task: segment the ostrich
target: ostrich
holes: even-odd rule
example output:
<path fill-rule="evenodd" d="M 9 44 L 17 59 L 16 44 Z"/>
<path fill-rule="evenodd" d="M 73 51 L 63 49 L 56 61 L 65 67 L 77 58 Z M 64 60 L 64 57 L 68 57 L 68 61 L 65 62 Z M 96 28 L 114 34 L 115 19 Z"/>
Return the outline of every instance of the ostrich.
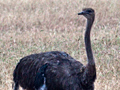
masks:
<path fill-rule="evenodd" d="M 46 85 L 47 89 L 48 90 L 94 90 L 94 84 L 96 77 L 96 70 L 95 63 L 92 51 L 90 38 L 90 34 L 91 28 L 93 24 L 95 16 L 95 13 L 93 9 L 91 8 L 84 8 L 82 12 L 78 13 L 78 15 L 82 15 L 86 17 L 87 19 L 87 24 L 85 34 L 85 44 L 87 57 L 88 61 L 87 65 L 84 66 L 83 64 L 73 58 L 65 52 L 59 51 L 44 52 L 36 54 L 32 54 L 28 56 L 23 57 L 19 62 L 16 67 L 13 74 L 13 78 L 15 85 L 14 90 L 18 90 L 19 88 L 19 84 L 23 89 L 30 90 L 36 90 L 35 87 L 39 88 L 41 85 L 37 83 L 43 83 Z M 42 77 L 42 70 L 43 70 L 44 77 Z M 41 70 L 40 68 L 44 67 Z M 43 78 L 42 80 L 40 79 Z M 38 76 L 37 74 L 38 72 Z M 38 82 L 37 80 L 38 78 Z M 45 80 L 45 84 L 44 82 Z M 42 81 L 39 81 L 40 80 Z"/>

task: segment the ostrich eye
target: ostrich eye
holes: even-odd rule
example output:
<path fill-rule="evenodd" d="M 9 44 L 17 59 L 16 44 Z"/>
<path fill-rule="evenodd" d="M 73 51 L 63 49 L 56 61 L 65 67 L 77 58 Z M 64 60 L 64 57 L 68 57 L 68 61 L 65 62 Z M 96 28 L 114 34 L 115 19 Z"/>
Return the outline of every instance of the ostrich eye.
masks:
<path fill-rule="evenodd" d="M 93 12 L 91 10 L 87 10 L 88 14 L 89 13 Z"/>

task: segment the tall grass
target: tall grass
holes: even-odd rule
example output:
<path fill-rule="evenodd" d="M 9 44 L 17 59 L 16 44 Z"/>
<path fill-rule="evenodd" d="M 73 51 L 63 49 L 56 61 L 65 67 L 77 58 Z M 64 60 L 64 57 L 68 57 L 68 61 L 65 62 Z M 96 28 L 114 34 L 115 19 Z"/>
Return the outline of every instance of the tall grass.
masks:
<path fill-rule="evenodd" d="M 61 0 L 1 0 L 0 3 L 0 66 L 0 90 L 12 90 L 12 74 L 15 67 L 20 58 L 33 53 L 38 53 L 46 51 L 57 50 L 64 51 L 68 53 L 76 59 L 85 64 L 86 64 L 87 60 L 86 59 L 86 55 L 84 43 L 84 34 L 86 21 L 84 17 L 76 15 L 84 8 L 87 7 L 91 7 L 95 9 L 96 13 L 96 18 L 93 27 L 91 35 L 92 42 L 92 46 L 96 63 L 97 71 L 97 79 L 95 83 L 95 90 L 120 90 L 120 16 L 120 9 L 119 0 L 92 0 L 94 1 L 88 0 Z"/>

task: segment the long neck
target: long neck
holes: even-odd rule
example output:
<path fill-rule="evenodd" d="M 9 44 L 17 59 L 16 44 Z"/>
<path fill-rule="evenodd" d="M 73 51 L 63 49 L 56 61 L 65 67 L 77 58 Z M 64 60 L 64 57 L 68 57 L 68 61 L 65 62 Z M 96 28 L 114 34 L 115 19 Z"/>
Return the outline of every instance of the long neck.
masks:
<path fill-rule="evenodd" d="M 87 23 L 85 35 L 85 44 L 87 56 L 88 60 L 88 64 L 90 65 L 94 65 L 95 64 L 93 55 L 91 45 L 90 34 L 92 25 L 94 21 L 94 19 L 92 20 L 87 19 Z"/>
<path fill-rule="evenodd" d="M 89 20 L 88 18 L 87 23 L 87 25 L 85 35 L 85 43 L 87 56 L 88 60 L 88 64 L 87 64 L 83 74 L 82 81 L 83 85 L 87 85 L 85 84 L 89 85 L 93 84 L 94 80 L 95 82 L 96 76 L 96 70 L 95 63 L 92 51 L 90 37 L 90 33 L 92 25 L 94 21 L 94 18 L 93 20 Z"/>

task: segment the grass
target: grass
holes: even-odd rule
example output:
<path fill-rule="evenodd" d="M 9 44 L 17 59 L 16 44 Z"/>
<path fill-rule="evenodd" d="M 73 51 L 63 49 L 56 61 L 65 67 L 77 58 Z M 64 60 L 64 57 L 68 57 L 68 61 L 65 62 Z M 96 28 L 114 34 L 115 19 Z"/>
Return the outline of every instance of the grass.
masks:
<path fill-rule="evenodd" d="M 64 51 L 68 53 L 73 57 L 86 65 L 86 55 L 84 43 L 84 34 L 86 21 L 84 17 L 76 15 L 85 7 L 91 7 L 95 9 L 96 13 L 96 17 L 93 28 L 91 34 L 92 46 L 96 63 L 97 71 L 97 79 L 95 83 L 95 90 L 120 90 L 120 16 L 119 18 L 120 13 L 120 9 L 119 0 L 109 1 L 111 0 L 92 0 L 94 1 L 88 0 L 87 1 L 81 0 L 73 0 L 75 1 L 69 0 L 64 1 L 56 0 L 18 0 L 1 0 L 0 3 L 0 59 L 0 90 L 12 90 L 12 74 L 14 69 L 20 58 L 33 53 L 38 53 L 46 51 L 57 50 Z"/>

